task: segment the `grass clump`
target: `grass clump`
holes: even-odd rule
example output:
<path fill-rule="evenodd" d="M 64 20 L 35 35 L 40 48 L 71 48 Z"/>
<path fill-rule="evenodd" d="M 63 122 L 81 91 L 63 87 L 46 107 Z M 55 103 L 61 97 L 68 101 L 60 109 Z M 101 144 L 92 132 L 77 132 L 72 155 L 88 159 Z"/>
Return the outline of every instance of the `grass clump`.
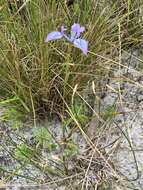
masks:
<path fill-rule="evenodd" d="M 137 0 L 117 1 L 113 0 L 109 1 L 79 0 L 68 1 L 60 0 L 41 0 L 9 1 L 1 0 L 0 5 L 0 37 L 1 41 L 0 50 L 0 106 L 6 106 L 7 110 L 0 118 L 3 122 L 13 121 L 13 127 L 7 131 L 7 145 L 1 144 L 2 149 L 21 165 L 13 171 L 9 171 L 9 176 L 18 175 L 23 177 L 26 176 L 17 172 L 22 169 L 29 170 L 29 165 L 37 169 L 44 174 L 43 180 L 39 178 L 34 181 L 41 183 L 45 183 L 48 178 L 48 184 L 60 183 L 68 182 L 67 189 L 85 189 L 88 182 L 95 189 L 110 189 L 112 185 L 107 177 L 110 170 L 115 179 L 119 177 L 110 159 L 110 155 L 105 152 L 103 147 L 100 142 L 110 130 L 108 125 L 114 116 L 122 113 L 117 111 L 115 102 L 103 111 L 99 109 L 106 90 L 108 82 L 113 79 L 113 72 L 118 71 L 123 67 L 122 62 L 122 53 L 135 49 L 142 45 L 142 37 L 143 27 L 142 11 L 143 3 Z M 75 23 L 79 23 L 86 28 L 83 38 L 89 42 L 89 50 L 87 56 L 83 55 L 80 50 L 76 48 L 71 44 L 63 40 L 55 41 L 45 44 L 45 40 L 47 33 L 54 31 L 58 31 L 63 23 L 69 32 L 71 27 Z M 37 118 L 46 118 L 49 113 L 55 113 L 61 118 L 60 140 L 55 134 L 59 128 L 54 124 L 56 129 L 52 135 L 48 125 L 39 127 L 36 121 Z M 33 117 L 34 121 L 34 127 L 28 129 L 28 135 L 30 132 L 31 138 L 27 137 L 23 131 L 22 123 L 20 122 L 24 116 L 29 115 Z M 97 119 L 95 123 L 100 126 L 96 131 L 94 138 L 88 134 L 89 120 L 94 118 Z M 73 138 L 75 130 L 81 141 L 74 142 Z M 109 86 L 110 90 L 116 92 L 121 98 L 121 92 Z M 80 145 L 86 141 L 86 147 L 82 153 Z M 2 174 L 8 171 L 0 167 Z M 94 110 L 95 104 L 98 106 L 98 111 Z M 94 173 L 93 172 L 90 168 L 95 168 Z M 70 163 L 74 160 L 74 166 Z M 31 180 L 30 173 L 28 177 Z M 54 177 L 54 181 L 50 181 Z"/>

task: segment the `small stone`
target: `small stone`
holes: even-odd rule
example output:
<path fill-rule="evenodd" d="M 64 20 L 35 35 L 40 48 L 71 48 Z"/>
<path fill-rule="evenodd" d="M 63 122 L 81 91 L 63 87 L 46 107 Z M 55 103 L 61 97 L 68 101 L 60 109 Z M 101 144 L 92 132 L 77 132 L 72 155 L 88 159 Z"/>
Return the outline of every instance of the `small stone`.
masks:
<path fill-rule="evenodd" d="M 137 98 L 138 103 L 139 102 L 143 101 L 143 95 L 138 95 Z"/>

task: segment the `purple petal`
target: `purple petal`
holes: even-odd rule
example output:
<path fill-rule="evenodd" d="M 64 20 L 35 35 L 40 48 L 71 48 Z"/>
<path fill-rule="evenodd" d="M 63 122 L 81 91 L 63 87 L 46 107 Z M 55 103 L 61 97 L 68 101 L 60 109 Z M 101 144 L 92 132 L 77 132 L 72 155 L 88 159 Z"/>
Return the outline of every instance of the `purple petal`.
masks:
<path fill-rule="evenodd" d="M 80 27 L 80 33 L 84 32 L 85 31 L 85 27 Z"/>
<path fill-rule="evenodd" d="M 72 25 L 71 30 L 71 41 L 75 40 L 74 39 L 79 37 L 80 35 L 80 31 L 79 33 L 80 27 L 80 25 L 75 23 L 75 24 Z"/>
<path fill-rule="evenodd" d="M 73 43 L 75 46 L 76 47 L 82 50 L 82 52 L 86 55 L 87 55 L 88 49 L 88 41 L 78 38 L 79 39 L 75 39 Z"/>
<path fill-rule="evenodd" d="M 72 31 L 75 32 L 79 31 L 80 29 L 80 24 L 74 23 L 71 28 Z"/>
<path fill-rule="evenodd" d="M 63 35 L 61 32 L 59 32 L 53 31 L 55 32 L 50 32 L 47 36 L 45 42 L 50 42 L 48 41 L 60 39 L 64 36 Z"/>
<path fill-rule="evenodd" d="M 80 27 L 80 24 L 76 23 L 74 23 L 71 28 L 71 40 L 73 41 L 75 39 L 80 37 L 80 33 L 84 32 L 85 30 L 85 28 L 84 27 Z"/>

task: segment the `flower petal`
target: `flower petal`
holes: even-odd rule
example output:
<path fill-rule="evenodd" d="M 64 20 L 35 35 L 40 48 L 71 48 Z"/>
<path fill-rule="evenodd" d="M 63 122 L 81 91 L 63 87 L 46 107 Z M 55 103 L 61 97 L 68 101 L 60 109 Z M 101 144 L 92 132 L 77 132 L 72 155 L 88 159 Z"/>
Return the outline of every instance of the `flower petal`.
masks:
<path fill-rule="evenodd" d="M 80 37 L 80 33 L 84 32 L 85 31 L 85 27 L 80 27 L 80 24 L 76 23 L 74 23 L 71 28 L 71 40 L 72 42 L 75 38 L 76 39 Z"/>
<path fill-rule="evenodd" d="M 74 23 L 71 28 L 72 31 L 75 32 L 79 31 L 80 29 L 80 24 L 76 23 Z"/>
<path fill-rule="evenodd" d="M 53 31 L 55 32 L 50 32 L 47 36 L 45 42 L 50 42 L 48 41 L 60 39 L 64 36 L 63 35 L 61 32 L 59 32 Z"/>
<path fill-rule="evenodd" d="M 85 31 L 85 27 L 81 26 L 83 27 L 80 27 L 80 33 L 84 32 Z"/>
<path fill-rule="evenodd" d="M 75 40 L 74 39 L 79 37 L 80 35 L 80 25 L 75 23 L 74 23 L 71 28 L 71 41 Z"/>
<path fill-rule="evenodd" d="M 76 47 L 82 50 L 82 52 L 86 55 L 87 55 L 88 49 L 88 41 L 78 38 L 79 39 L 75 39 L 73 43 L 75 47 Z"/>

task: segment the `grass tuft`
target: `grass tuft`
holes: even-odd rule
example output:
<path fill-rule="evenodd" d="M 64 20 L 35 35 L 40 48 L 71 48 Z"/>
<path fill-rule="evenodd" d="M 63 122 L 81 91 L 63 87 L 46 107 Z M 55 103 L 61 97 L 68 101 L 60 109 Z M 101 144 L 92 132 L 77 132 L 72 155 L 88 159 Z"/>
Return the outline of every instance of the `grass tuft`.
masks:
<path fill-rule="evenodd" d="M 1 1 L 0 34 L 1 41 L 0 56 L 0 96 L 1 100 L 17 97 L 20 99 L 14 102 L 18 109 L 26 113 L 31 112 L 31 113 L 35 112 L 36 116 L 43 115 L 47 112 L 63 113 L 63 109 L 66 107 L 61 96 L 62 95 L 65 101 L 71 106 L 71 100 L 75 85 L 79 85 L 77 91 L 83 96 L 83 91 L 89 81 L 94 81 L 98 85 L 99 81 L 110 74 L 113 63 L 110 62 L 110 59 L 114 60 L 118 54 L 118 50 L 119 46 L 118 41 L 118 24 L 120 24 L 122 42 L 122 48 L 126 49 L 131 46 L 136 46 L 142 43 L 141 35 L 142 29 L 142 22 L 140 12 L 140 7 L 138 1 L 130 1 L 126 2 L 120 1 L 96 1 L 98 2 L 88 0 L 82 1 L 76 1 L 69 7 L 62 1 L 43 1 L 36 0 L 32 1 L 26 1 L 20 4 L 21 0 L 17 5 L 16 1 L 11 1 L 11 5 L 6 1 Z M 48 32 L 59 29 L 63 23 L 69 29 L 74 22 L 78 22 L 86 27 L 84 38 L 89 41 L 89 52 L 87 57 L 82 55 L 81 52 L 70 44 L 64 41 L 58 41 L 47 44 L 43 43 Z M 60 90 L 61 95 L 59 95 L 58 90 Z M 102 55 L 103 59 L 99 56 Z"/>

